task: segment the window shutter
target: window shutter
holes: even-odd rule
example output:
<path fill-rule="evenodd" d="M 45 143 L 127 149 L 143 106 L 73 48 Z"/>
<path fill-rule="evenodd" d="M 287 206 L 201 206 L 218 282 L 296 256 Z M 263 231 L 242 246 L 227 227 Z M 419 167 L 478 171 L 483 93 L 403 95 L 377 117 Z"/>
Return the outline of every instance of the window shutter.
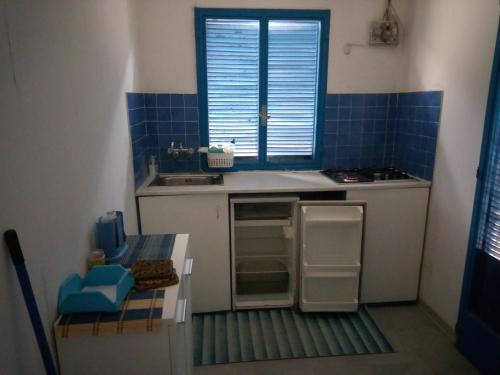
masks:
<path fill-rule="evenodd" d="M 280 156 L 313 156 L 314 138 L 316 122 L 320 40 L 320 21 L 312 21 L 296 20 L 290 21 L 273 20 L 269 22 L 268 45 L 268 115 L 271 116 L 267 124 L 267 157 Z"/>
<path fill-rule="evenodd" d="M 259 21 L 255 20 L 229 19 L 206 19 L 206 53 L 209 144 L 229 143 L 232 139 L 236 139 L 236 156 L 258 157 L 259 126 Z"/>
<path fill-rule="evenodd" d="M 488 163 L 487 172 L 485 178 L 485 193 L 483 197 L 482 208 L 482 215 L 480 224 L 480 228 L 478 248 L 482 249 L 489 254 L 500 260 L 500 131 L 499 118 L 497 118 L 494 131 L 493 140 L 491 146 L 492 152 Z"/>

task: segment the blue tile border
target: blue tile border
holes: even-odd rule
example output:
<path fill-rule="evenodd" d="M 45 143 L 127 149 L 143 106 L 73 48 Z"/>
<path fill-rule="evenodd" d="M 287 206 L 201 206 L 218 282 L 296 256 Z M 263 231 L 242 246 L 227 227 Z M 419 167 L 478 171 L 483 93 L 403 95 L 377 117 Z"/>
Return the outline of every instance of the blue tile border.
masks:
<path fill-rule="evenodd" d="M 326 98 L 325 119 L 321 141 L 323 145 L 322 168 L 353 168 L 393 166 L 406 170 L 417 177 L 432 180 L 443 93 L 439 90 L 430 92 L 329 94 Z M 193 172 L 201 169 L 199 153 L 191 160 L 182 159 L 175 161 L 168 157 L 167 149 L 172 142 L 197 149 L 200 145 L 199 113 L 197 94 L 157 93 L 127 93 L 127 102 L 136 187 L 140 186 L 147 175 L 147 161 L 151 155 L 156 155 L 161 173 L 176 172 Z"/>
<path fill-rule="evenodd" d="M 326 99 L 325 122 L 323 138 L 323 168 L 331 168 L 335 169 L 394 166 L 408 171 L 415 176 L 428 180 L 432 180 L 437 139 L 440 118 L 442 95 L 441 91 L 394 93 L 384 94 L 328 94 Z"/>
<path fill-rule="evenodd" d="M 418 177 L 431 181 L 433 177 L 437 142 L 441 111 L 442 99 L 443 94 L 442 91 L 431 91 L 427 92 L 414 92 L 398 94 L 397 104 L 392 111 L 395 124 L 394 164 L 401 168 Z"/>
<path fill-rule="evenodd" d="M 177 147 L 181 142 L 183 146 L 198 149 L 199 145 L 199 120 L 196 94 L 146 93 L 127 93 L 127 98 L 129 117 L 129 126 L 132 144 L 136 188 L 141 185 L 147 176 L 147 164 L 151 155 L 156 155 L 160 173 L 177 172 L 192 172 L 200 170 L 200 163 L 198 153 L 192 160 L 188 160 L 183 157 L 176 161 L 169 158 L 167 154 L 167 150 L 173 140 Z"/>

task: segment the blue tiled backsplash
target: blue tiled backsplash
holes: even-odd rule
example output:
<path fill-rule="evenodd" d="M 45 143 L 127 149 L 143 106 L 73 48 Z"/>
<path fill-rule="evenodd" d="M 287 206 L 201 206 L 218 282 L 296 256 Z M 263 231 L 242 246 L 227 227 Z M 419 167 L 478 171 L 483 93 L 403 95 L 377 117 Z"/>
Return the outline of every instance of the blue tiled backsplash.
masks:
<path fill-rule="evenodd" d="M 432 179 L 442 98 L 442 91 L 383 94 L 327 94 L 323 137 L 323 168 L 348 168 L 394 166 L 406 170 L 414 175 L 428 180 Z M 198 171 L 200 167 L 199 153 L 191 161 L 182 157 L 176 161 L 168 157 L 167 150 L 172 142 L 197 149 L 200 145 L 197 94 L 163 94 L 127 93 L 129 116 L 129 123 L 132 142 L 136 188 L 143 182 L 147 174 L 147 165 L 150 155 L 156 155 L 161 173 Z"/>

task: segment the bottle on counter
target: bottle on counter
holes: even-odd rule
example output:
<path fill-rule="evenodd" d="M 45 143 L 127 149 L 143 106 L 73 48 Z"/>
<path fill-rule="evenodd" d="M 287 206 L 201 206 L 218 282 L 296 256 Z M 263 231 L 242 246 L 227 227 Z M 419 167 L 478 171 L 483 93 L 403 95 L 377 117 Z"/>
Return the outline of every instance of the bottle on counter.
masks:
<path fill-rule="evenodd" d="M 154 155 L 151 155 L 150 157 L 149 170 L 149 176 L 156 176 L 158 172 L 157 164 L 156 159 Z"/>
<path fill-rule="evenodd" d="M 90 250 L 88 257 L 87 258 L 87 270 L 90 270 L 93 266 L 100 265 L 105 265 L 106 262 L 105 255 L 104 251 L 100 249 Z"/>

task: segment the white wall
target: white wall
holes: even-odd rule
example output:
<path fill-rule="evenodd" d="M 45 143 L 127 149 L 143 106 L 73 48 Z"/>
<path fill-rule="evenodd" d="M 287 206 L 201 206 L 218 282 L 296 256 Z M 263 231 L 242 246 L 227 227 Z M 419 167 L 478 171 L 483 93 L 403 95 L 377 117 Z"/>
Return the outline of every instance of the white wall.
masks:
<path fill-rule="evenodd" d="M 133 89 L 134 65 L 129 4 L 121 0 L 52 1 L 22 0 L 1 0 L 0 5 L 0 162 L 0 229 L 2 233 L 9 228 L 17 228 L 46 331 L 51 334 L 51 324 L 55 317 L 58 286 L 69 273 L 82 271 L 86 254 L 93 244 L 93 221 L 108 209 L 125 209 L 128 233 L 136 231 L 136 218 L 133 194 L 133 182 L 125 97 L 125 91 Z M 0 374 L 43 374 L 41 361 L 15 273 L 2 239 L 0 243 Z"/>
<path fill-rule="evenodd" d="M 138 89 L 145 92 L 197 93 L 194 18 L 193 7 L 259 8 L 296 9 L 331 9 L 331 20 L 328 83 L 328 92 L 342 93 L 357 92 L 393 92 L 400 90 L 401 76 L 404 70 L 403 60 L 404 48 L 392 48 L 382 47 L 360 48 L 354 47 L 351 55 L 344 55 L 343 48 L 346 43 L 367 43 L 370 22 L 382 16 L 387 0 L 244 0 L 141 0 L 137 8 L 138 34 L 138 53 L 139 75 Z M 394 4 L 401 18 L 405 21 L 410 0 L 395 0 Z"/>
<path fill-rule="evenodd" d="M 412 15 L 411 24 L 407 25 L 408 35 L 407 46 L 408 58 L 405 89 L 409 91 L 424 90 L 444 90 L 444 97 L 429 215 L 421 287 L 421 297 L 450 327 L 454 327 L 457 317 L 475 188 L 475 175 L 479 160 L 480 148 L 498 20 L 498 0 L 484 0 L 480 2 L 465 0 L 419 0 L 414 2 L 409 10 Z"/>

